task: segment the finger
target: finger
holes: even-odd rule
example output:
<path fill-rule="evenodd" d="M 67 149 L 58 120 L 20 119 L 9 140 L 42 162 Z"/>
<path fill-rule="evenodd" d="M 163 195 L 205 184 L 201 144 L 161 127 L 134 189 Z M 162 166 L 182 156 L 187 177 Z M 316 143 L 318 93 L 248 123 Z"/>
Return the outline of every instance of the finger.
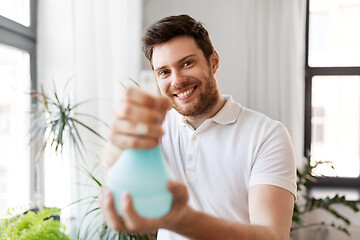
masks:
<path fill-rule="evenodd" d="M 168 189 L 173 196 L 173 205 L 178 204 L 186 204 L 188 200 L 189 196 L 188 197 L 188 192 L 185 185 L 182 184 L 178 182 L 171 180 L 169 180 L 167 184 Z"/>
<path fill-rule="evenodd" d="M 120 216 L 117 213 L 114 205 L 114 201 L 113 196 L 109 190 L 103 187 L 100 196 L 100 204 L 104 219 L 108 226 L 114 230 L 121 231 L 127 231 L 124 223 Z"/>
<path fill-rule="evenodd" d="M 168 98 L 163 96 L 161 96 L 156 99 L 156 105 L 159 111 L 163 112 L 167 112 L 170 108 L 170 102 Z"/>
<path fill-rule="evenodd" d="M 170 102 L 168 98 L 164 97 L 158 97 L 156 102 L 158 111 L 160 111 L 162 117 L 161 119 L 161 123 L 163 122 L 166 115 L 166 113 L 169 109 L 170 111 Z"/>
<path fill-rule="evenodd" d="M 125 100 L 135 103 L 139 105 L 143 105 L 149 108 L 151 108 L 155 107 L 156 103 L 156 98 L 146 93 L 138 88 L 130 88 L 126 90 L 124 97 Z"/>
<path fill-rule="evenodd" d="M 157 110 L 150 108 L 145 107 L 147 106 L 139 105 L 127 102 L 120 102 L 119 104 L 115 106 L 114 111 L 114 115 L 119 119 L 127 119 L 135 121 L 139 121 L 157 124 L 161 124 L 163 120 L 163 114 Z"/>
<path fill-rule="evenodd" d="M 121 120 L 114 121 L 112 129 L 117 133 L 121 133 L 129 135 L 134 135 L 148 137 L 157 139 L 161 137 L 164 133 L 163 129 L 158 125 L 156 124 L 147 124 L 140 122 L 135 122 L 123 119 L 119 119 Z"/>
<path fill-rule="evenodd" d="M 144 149 L 148 149 L 156 147 L 159 143 L 160 139 L 151 138 L 145 137 L 141 137 L 129 135 L 121 134 L 112 134 L 110 137 L 111 142 L 115 145 L 120 148 Z"/>
<path fill-rule="evenodd" d="M 141 218 L 138 214 L 134 208 L 132 200 L 129 194 L 128 193 L 124 193 L 121 198 L 121 207 L 124 217 L 124 221 L 128 229 L 133 232 L 138 230 L 138 226 L 141 225 Z"/>
<path fill-rule="evenodd" d="M 152 232 L 158 228 L 159 224 L 159 220 L 157 219 L 144 218 L 139 215 L 136 210 L 133 204 L 133 202 L 131 197 L 128 193 L 124 193 L 122 197 L 121 206 L 121 207 L 123 214 L 124 222 L 126 226 L 127 229 L 132 232 L 143 233 L 147 233 Z"/>

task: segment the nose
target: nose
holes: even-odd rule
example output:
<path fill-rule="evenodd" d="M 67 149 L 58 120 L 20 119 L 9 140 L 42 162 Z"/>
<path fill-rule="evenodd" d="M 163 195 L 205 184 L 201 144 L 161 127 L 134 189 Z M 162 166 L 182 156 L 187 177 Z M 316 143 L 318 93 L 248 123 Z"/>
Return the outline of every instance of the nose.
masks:
<path fill-rule="evenodd" d="M 171 78 L 171 83 L 172 87 L 177 88 L 181 88 L 186 81 L 187 81 L 188 77 L 183 74 L 180 70 L 175 70 L 174 72 L 173 70 L 172 80 Z"/>

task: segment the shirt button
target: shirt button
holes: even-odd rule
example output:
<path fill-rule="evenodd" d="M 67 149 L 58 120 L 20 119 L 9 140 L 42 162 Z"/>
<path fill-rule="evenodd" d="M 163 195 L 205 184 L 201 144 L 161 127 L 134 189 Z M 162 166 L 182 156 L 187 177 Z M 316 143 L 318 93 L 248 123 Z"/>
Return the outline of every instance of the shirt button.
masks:
<path fill-rule="evenodd" d="M 198 140 L 197 139 L 197 136 L 193 136 L 192 139 L 194 141 Z"/>
<path fill-rule="evenodd" d="M 193 161 L 193 157 L 191 156 L 189 156 L 188 159 L 189 162 L 192 162 Z"/>

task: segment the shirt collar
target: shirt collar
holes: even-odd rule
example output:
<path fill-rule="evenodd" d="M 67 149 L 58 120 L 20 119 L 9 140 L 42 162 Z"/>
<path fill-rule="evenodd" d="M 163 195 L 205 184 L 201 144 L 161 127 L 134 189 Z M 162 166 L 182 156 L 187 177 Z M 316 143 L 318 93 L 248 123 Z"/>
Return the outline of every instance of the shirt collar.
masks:
<path fill-rule="evenodd" d="M 231 96 L 224 96 L 225 100 L 226 98 L 226 102 L 225 104 L 215 116 L 209 119 L 219 124 L 224 125 L 230 124 L 235 122 L 238 118 L 240 114 L 241 110 L 241 106 L 239 103 L 235 102 Z"/>

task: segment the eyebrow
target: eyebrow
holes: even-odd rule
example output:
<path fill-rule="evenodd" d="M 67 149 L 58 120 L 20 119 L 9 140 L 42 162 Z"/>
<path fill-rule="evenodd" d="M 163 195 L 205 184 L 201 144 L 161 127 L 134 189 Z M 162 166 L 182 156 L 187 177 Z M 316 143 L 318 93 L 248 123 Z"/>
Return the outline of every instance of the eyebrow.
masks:
<path fill-rule="evenodd" d="M 186 59 L 190 57 L 195 57 L 198 55 L 194 54 L 190 54 L 186 56 L 177 61 L 177 63 L 181 63 L 182 62 Z M 153 71 L 157 72 L 159 70 L 166 68 L 166 66 L 162 66 L 157 68 Z"/>

